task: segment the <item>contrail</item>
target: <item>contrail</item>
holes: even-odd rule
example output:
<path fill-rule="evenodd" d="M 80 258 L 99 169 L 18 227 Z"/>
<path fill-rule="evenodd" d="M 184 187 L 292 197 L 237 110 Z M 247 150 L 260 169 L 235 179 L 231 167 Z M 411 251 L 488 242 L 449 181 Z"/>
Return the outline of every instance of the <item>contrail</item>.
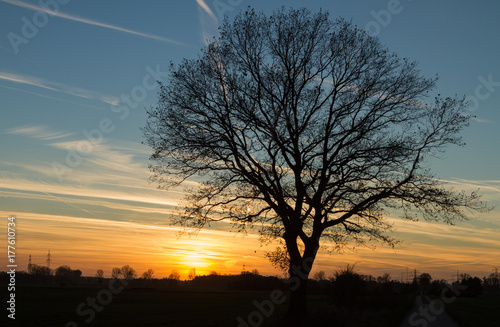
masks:
<path fill-rule="evenodd" d="M 97 215 L 92 212 L 87 210 L 73 204 L 69 202 L 65 201 L 62 199 L 49 193 L 43 191 L 39 191 L 39 192 L 47 195 L 54 198 L 59 201 L 73 207 L 88 213 L 94 216 L 96 216 Z"/>
<path fill-rule="evenodd" d="M 208 14 L 210 15 L 215 22 L 219 21 L 218 20 L 214 13 L 212 11 L 204 1 L 205 0 L 196 0 L 197 4 Z"/>
<path fill-rule="evenodd" d="M 180 45 L 185 45 L 187 44 L 170 39 L 152 34 L 140 32 L 117 26 L 109 24 L 96 21 L 89 19 L 67 14 L 56 11 L 51 11 L 38 6 L 23 2 L 14 0 L 0 0 L 1 1 L 6 3 L 38 12 L 42 12 L 65 19 L 79 22 L 90 25 L 111 29 L 126 33 L 135 35 L 164 42 L 177 44 Z"/>
<path fill-rule="evenodd" d="M 16 83 L 30 85 L 53 91 L 68 94 L 70 95 L 88 99 L 97 99 L 107 104 L 115 105 L 120 100 L 114 96 L 101 93 L 59 83 L 46 80 L 45 79 L 36 77 L 19 74 L 8 73 L 0 71 L 0 80 L 4 80 Z"/>

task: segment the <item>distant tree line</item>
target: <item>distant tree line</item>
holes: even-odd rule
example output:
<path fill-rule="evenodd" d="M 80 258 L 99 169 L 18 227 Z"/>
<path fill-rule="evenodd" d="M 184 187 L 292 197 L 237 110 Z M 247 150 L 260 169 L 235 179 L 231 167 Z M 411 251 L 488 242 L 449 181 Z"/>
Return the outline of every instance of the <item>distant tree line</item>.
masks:
<path fill-rule="evenodd" d="M 433 280 L 431 275 L 427 273 L 416 274 L 410 283 L 404 283 L 392 279 L 390 273 L 385 273 L 381 276 L 364 275 L 357 272 L 354 265 L 347 265 L 346 267 L 339 269 L 328 277 L 326 271 L 319 271 L 314 274 L 311 283 L 310 292 L 315 293 L 331 294 L 335 300 L 345 304 L 354 302 L 358 299 L 375 292 L 383 294 L 388 292 L 411 293 L 418 291 L 431 295 L 438 295 L 446 286 L 446 280 Z M 284 279 L 276 277 L 261 276 L 258 270 L 243 271 L 238 275 L 223 275 L 213 270 L 206 276 L 196 275 L 196 271 L 193 267 L 189 272 L 188 277 L 189 285 L 193 287 L 208 288 L 206 287 L 245 290 L 258 290 L 287 289 L 284 285 Z M 82 278 L 82 271 L 78 269 L 74 270 L 68 265 L 62 265 L 53 270 L 41 265 L 30 264 L 27 272 L 22 271 L 17 273 L 19 280 L 29 282 L 54 282 L 62 286 L 70 284 L 79 283 Z M 480 296 L 484 291 L 491 292 L 500 292 L 500 274 L 496 271 L 488 276 L 481 279 L 467 274 L 461 274 L 458 280 L 451 284 L 462 286 L 461 296 Z M 180 280 L 180 272 L 174 268 L 168 276 L 162 279 L 155 278 L 153 269 L 149 269 L 142 273 L 139 278 L 136 270 L 129 265 L 125 265 L 120 268 L 116 267 L 111 270 L 111 278 L 136 279 L 138 283 L 142 280 L 157 283 L 150 285 L 176 286 Z M 93 277 L 83 277 L 89 279 L 104 280 L 104 273 L 103 269 L 98 269 Z M 7 278 L 6 272 L 0 272 L 0 278 Z"/>

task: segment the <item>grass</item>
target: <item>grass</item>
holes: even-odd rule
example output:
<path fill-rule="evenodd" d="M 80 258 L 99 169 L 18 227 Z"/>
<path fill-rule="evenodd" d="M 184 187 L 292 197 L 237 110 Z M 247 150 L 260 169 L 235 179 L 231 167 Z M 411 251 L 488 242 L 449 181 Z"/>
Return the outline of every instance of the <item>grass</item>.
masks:
<path fill-rule="evenodd" d="M 90 308 L 87 304 L 87 298 L 96 298 L 101 288 L 18 287 L 16 291 L 16 322 L 6 326 L 63 326 L 72 327 L 89 325 L 85 320 L 91 318 L 91 312 L 95 313 L 94 319 L 90 322 L 90 326 L 177 326 L 181 327 L 196 326 L 234 326 L 238 324 L 236 319 L 239 315 L 245 320 L 252 311 L 257 310 L 252 302 L 257 301 L 261 302 L 269 299 L 269 292 L 173 292 L 150 289 L 126 289 L 122 292 L 114 295 L 109 304 L 102 306 L 97 303 L 99 311 Z M 276 315 L 282 315 L 286 309 L 286 303 L 276 307 L 274 311 Z M 2 315 L 2 327 L 11 320 L 6 320 L 6 315 Z M 106 295 L 101 293 L 102 298 L 107 301 Z M 76 313 L 79 305 L 81 314 Z"/>
<path fill-rule="evenodd" d="M 390 298 L 373 295 L 364 296 L 356 306 L 336 306 L 332 304 L 323 304 L 323 307 L 313 312 L 310 316 L 311 323 L 306 326 L 325 326 L 348 327 L 382 327 L 399 326 L 401 322 L 413 306 L 414 302 L 414 295 L 394 295 Z"/>
<path fill-rule="evenodd" d="M 445 305 L 447 311 L 461 327 L 475 327 L 479 326 L 484 327 L 496 327 L 500 325 L 500 293 L 486 293 L 478 297 L 458 297 L 453 303 Z"/>
<path fill-rule="evenodd" d="M 56 326 L 72 327 L 81 326 L 177 326 L 181 327 L 200 326 L 239 326 L 237 318 L 241 317 L 243 321 L 247 321 L 250 314 L 257 310 L 254 302 L 269 300 L 271 292 L 231 291 L 169 291 L 146 288 L 127 288 L 108 299 L 99 286 L 77 287 L 27 286 L 25 287 L 16 287 L 16 320 L 14 324 L 3 315 L 0 320 L 0 326 L 29 326 L 33 327 Z M 386 303 L 381 298 L 369 296 L 353 307 L 338 307 L 333 304 L 330 297 L 325 295 L 309 295 L 308 306 L 312 322 L 308 326 L 337 326 L 356 327 L 397 326 L 411 307 L 414 300 L 413 295 L 396 300 L 388 298 Z M 288 305 L 287 301 L 280 305 L 275 305 L 271 316 L 264 319 L 262 326 L 279 326 L 279 322 L 285 315 Z M 86 301 L 99 296 L 110 303 L 103 306 L 97 303 L 99 309 L 91 309 Z M 89 325 L 85 320 L 90 319 L 93 312 L 95 316 Z M 76 312 L 80 306 L 80 315 Z"/>

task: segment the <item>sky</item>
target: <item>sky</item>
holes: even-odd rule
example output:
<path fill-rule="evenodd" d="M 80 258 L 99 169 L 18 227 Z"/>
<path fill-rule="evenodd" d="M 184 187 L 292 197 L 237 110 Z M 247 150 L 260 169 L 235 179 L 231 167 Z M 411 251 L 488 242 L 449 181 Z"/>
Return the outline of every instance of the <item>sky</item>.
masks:
<path fill-rule="evenodd" d="M 20 270 L 26 270 L 30 253 L 34 264 L 45 264 L 49 249 L 51 254 L 51 268 L 68 265 L 91 277 L 100 268 L 109 278 L 112 268 L 130 264 L 139 274 L 153 268 L 157 277 L 165 277 L 176 268 L 185 279 L 189 269 L 195 268 L 199 274 L 215 271 L 229 274 L 254 269 L 265 275 L 280 275 L 263 255 L 271 247 L 261 246 L 255 233 L 239 234 L 223 223 L 201 231 L 196 237 L 179 236 L 180 228 L 171 224 L 169 217 L 183 196 L 183 188 L 160 190 L 148 181 L 151 149 L 140 143 L 144 140 L 140 129 L 146 122 L 146 108 L 156 105 L 158 86 L 155 81 L 167 81 L 169 62 L 178 63 L 183 58 L 197 58 L 202 47 L 215 36 L 224 16 L 232 17 L 249 6 L 269 14 L 281 6 L 329 11 L 331 18 L 344 17 L 374 36 L 398 55 L 417 61 L 423 76 L 440 76 L 433 94 L 466 96 L 470 104 L 468 111 L 476 117 L 462 134 L 467 146 L 448 148 L 443 157 L 429 161 L 435 175 L 449 187 L 470 192 L 479 189 L 485 201 L 496 208 L 486 213 L 470 213 L 470 220 L 451 226 L 439 223 L 402 221 L 390 213 L 387 219 L 395 224 L 392 234 L 403 242 L 394 248 L 379 245 L 354 249 L 348 248 L 342 253 L 328 253 L 328 243 L 317 259 L 312 272 L 323 270 L 329 274 L 347 264 L 355 264 L 360 273 L 378 275 L 389 272 L 394 279 L 406 279 L 406 271 L 428 272 L 436 279 L 453 279 L 457 271 L 481 277 L 489 275 L 494 266 L 500 266 L 500 150 L 500 38 L 499 1 L 385 1 L 336 1 L 188 0 L 184 1 L 76 0 L 0 1 L 0 190 L 1 244 L 7 245 L 7 217 L 16 216 L 16 262 Z M 1 252 L 0 270 L 6 270 L 7 253 Z"/>

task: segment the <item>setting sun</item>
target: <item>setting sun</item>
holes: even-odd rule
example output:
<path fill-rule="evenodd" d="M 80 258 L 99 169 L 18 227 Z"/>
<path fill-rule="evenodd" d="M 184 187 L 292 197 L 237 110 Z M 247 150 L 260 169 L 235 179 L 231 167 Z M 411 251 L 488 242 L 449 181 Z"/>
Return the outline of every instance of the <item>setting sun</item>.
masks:
<path fill-rule="evenodd" d="M 212 264 L 207 258 L 202 255 L 198 253 L 193 253 L 183 257 L 180 262 L 180 263 L 189 268 L 197 268 L 195 269 L 201 268 L 205 268 L 211 265 Z"/>

